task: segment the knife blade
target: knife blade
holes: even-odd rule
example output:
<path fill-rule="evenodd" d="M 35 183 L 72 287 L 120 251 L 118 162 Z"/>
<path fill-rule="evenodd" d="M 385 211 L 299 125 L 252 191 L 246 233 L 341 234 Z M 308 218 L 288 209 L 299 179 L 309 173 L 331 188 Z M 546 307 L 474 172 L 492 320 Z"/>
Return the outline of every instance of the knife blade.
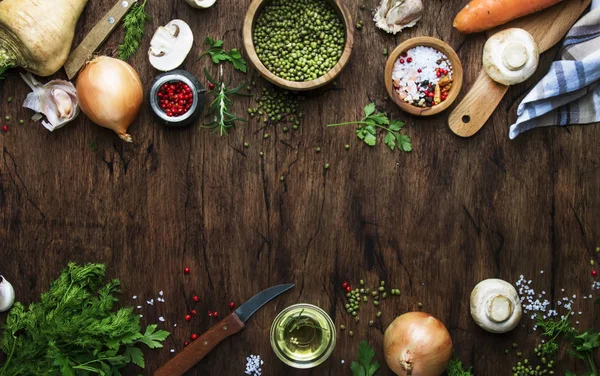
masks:
<path fill-rule="evenodd" d="M 260 292 L 240 306 L 240 307 L 193 342 L 171 360 L 155 372 L 153 376 L 182 376 L 201 360 L 222 341 L 245 328 L 245 322 L 262 307 L 274 298 L 295 287 L 295 284 L 285 284 L 272 287 Z"/>

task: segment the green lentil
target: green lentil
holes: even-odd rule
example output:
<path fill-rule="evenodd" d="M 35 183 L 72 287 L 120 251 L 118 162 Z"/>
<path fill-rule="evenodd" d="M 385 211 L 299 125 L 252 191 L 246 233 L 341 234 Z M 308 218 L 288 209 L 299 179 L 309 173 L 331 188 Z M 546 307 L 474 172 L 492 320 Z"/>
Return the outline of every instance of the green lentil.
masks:
<path fill-rule="evenodd" d="M 368 302 L 368 298 L 369 297 L 365 296 L 364 295 L 363 300 L 365 303 Z"/>
<path fill-rule="evenodd" d="M 292 128 L 295 130 L 299 129 L 299 126 L 295 124 L 294 124 Z"/>
<path fill-rule="evenodd" d="M 360 321 L 360 317 L 356 316 L 355 318 L 355 322 L 359 322 Z"/>
<path fill-rule="evenodd" d="M 363 286 L 364 286 L 365 282 L 362 278 L 359 282 L 360 285 Z"/>
<path fill-rule="evenodd" d="M 347 144 L 344 146 L 346 150 L 349 150 L 350 149 L 350 145 L 348 144 Z"/>
<path fill-rule="evenodd" d="M 383 55 L 386 56 L 388 55 L 388 50 L 389 49 L 385 48 L 383 50 Z"/>
<path fill-rule="evenodd" d="M 382 286 L 381 286 L 377 289 L 381 292 L 385 291 L 385 288 Z"/>
<path fill-rule="evenodd" d="M 249 146 L 250 145 L 246 142 L 243 144 L 244 148 L 248 148 Z"/>
<path fill-rule="evenodd" d="M 285 177 L 283 176 L 282 177 L 281 175 L 280 180 L 282 183 L 285 179 Z"/>
<path fill-rule="evenodd" d="M 261 158 L 264 157 L 264 152 L 260 152 L 259 155 Z"/>
<path fill-rule="evenodd" d="M 349 336 L 353 337 L 352 336 L 354 335 L 353 331 L 349 331 L 348 335 L 349 333 Z"/>
<path fill-rule="evenodd" d="M 418 308 L 423 308 L 423 304 L 419 302 L 418 304 Z"/>
<path fill-rule="evenodd" d="M 322 148 L 318 147 L 315 149 L 316 153 L 320 153 L 321 151 L 321 149 Z"/>
<path fill-rule="evenodd" d="M 512 346 L 515 350 L 518 346 L 518 344 L 517 343 L 513 343 Z"/>
<path fill-rule="evenodd" d="M 356 311 L 353 311 L 352 314 L 352 316 L 356 317 L 358 314 Z"/>
<path fill-rule="evenodd" d="M 282 129 L 284 133 L 285 133 L 289 132 L 289 128 L 287 127 L 283 127 L 283 129 Z"/>
<path fill-rule="evenodd" d="M 381 311 L 379 311 L 376 313 L 376 317 L 379 318 L 380 318 L 382 314 Z"/>
<path fill-rule="evenodd" d="M 378 295 L 378 291 L 372 291 L 371 295 L 375 297 L 376 296 Z"/>
<path fill-rule="evenodd" d="M 19 120 L 19 124 L 23 125 L 24 124 L 24 120 L 20 119 L 22 120 Z"/>
<path fill-rule="evenodd" d="M 264 139 L 268 139 L 270 136 L 270 134 L 266 133 L 265 133 L 263 137 Z"/>
<path fill-rule="evenodd" d="M 595 264 L 594 260 L 590 260 L 590 265 L 592 266 L 596 265 Z"/>
<path fill-rule="evenodd" d="M 379 301 L 375 300 L 374 302 L 373 300 L 373 304 L 376 306 L 380 305 L 379 304 Z"/>
<path fill-rule="evenodd" d="M 7 100 L 8 103 L 12 102 L 13 98 L 14 97 L 8 97 Z"/>
<path fill-rule="evenodd" d="M 263 10 L 256 22 L 253 36 L 256 52 L 261 61 L 273 74 L 290 81 L 311 81 L 326 74 L 336 65 L 343 53 L 345 42 L 345 29 L 344 24 L 332 6 L 323 0 L 273 0 Z"/>
<path fill-rule="evenodd" d="M 340 325 L 340 328 L 342 331 L 346 329 L 345 325 Z"/>
<path fill-rule="evenodd" d="M 8 121 L 10 121 L 11 117 L 7 115 L 6 117 L 5 115 L 5 120 Z"/>
<path fill-rule="evenodd" d="M 324 169 L 327 170 L 330 168 L 330 164 L 328 163 L 327 162 L 324 166 Z"/>
<path fill-rule="evenodd" d="M 386 299 L 387 297 L 387 292 L 383 292 L 381 296 L 383 298 L 381 299 Z"/>

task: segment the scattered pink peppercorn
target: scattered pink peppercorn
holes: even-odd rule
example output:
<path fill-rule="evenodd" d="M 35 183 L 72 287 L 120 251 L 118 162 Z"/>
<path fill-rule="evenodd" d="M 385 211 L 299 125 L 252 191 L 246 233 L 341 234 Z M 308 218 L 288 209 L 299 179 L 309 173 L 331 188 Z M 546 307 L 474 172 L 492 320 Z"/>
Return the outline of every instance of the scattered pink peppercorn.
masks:
<path fill-rule="evenodd" d="M 186 268 L 188 267 L 184 268 L 184 274 L 189 275 L 190 273 L 190 268 Z"/>
<path fill-rule="evenodd" d="M 348 293 L 352 291 L 351 286 L 348 286 L 345 288 Z"/>
<path fill-rule="evenodd" d="M 400 55 L 403 57 L 407 57 L 408 56 L 407 52 L 404 52 Z"/>
<path fill-rule="evenodd" d="M 235 310 L 235 304 L 233 301 L 229 303 L 229 308 L 233 310 L 234 308 Z"/>
<path fill-rule="evenodd" d="M 599 276 L 598 275 L 598 272 L 595 270 L 592 271 L 592 276 L 595 277 Z"/>
<path fill-rule="evenodd" d="M 216 310 L 213 314 L 213 315 L 214 318 L 218 318 L 218 314 L 219 315 L 217 311 Z"/>
<path fill-rule="evenodd" d="M 3 127 L 2 125 L 2 131 L 7 132 L 8 132 L 9 129 L 8 126 L 4 125 Z"/>
<path fill-rule="evenodd" d="M 418 73 L 422 73 L 422 69 L 420 67 L 417 71 Z"/>
<path fill-rule="evenodd" d="M 192 317 L 191 318 L 191 314 L 190 316 L 189 314 L 185 316 L 185 320 L 188 321 L 190 321 Z"/>
<path fill-rule="evenodd" d="M 210 90 L 213 90 L 215 87 L 216 86 L 212 83 L 208 83 L 210 84 L 208 85 Z"/>
<path fill-rule="evenodd" d="M 197 315 L 197 311 L 195 310 L 191 310 L 191 315 L 193 316 Z"/>
<path fill-rule="evenodd" d="M 194 302 L 199 302 L 199 297 L 197 296 L 193 296 L 193 298 L 192 298 Z"/>
<path fill-rule="evenodd" d="M 214 313 L 213 312 L 209 310 L 208 312 L 208 316 L 210 317 L 213 317 Z"/>
<path fill-rule="evenodd" d="M 414 60 L 410 57 L 408 57 L 407 60 L 408 63 L 410 63 Z"/>
<path fill-rule="evenodd" d="M 187 341 L 186 342 L 185 340 L 184 345 L 186 348 L 189 344 L 189 342 Z"/>
<path fill-rule="evenodd" d="M 404 65 L 405 61 L 404 59 L 400 59 L 399 61 L 402 65 L 403 63 Z"/>
<path fill-rule="evenodd" d="M 344 281 L 342 285 L 342 288 L 346 289 L 348 286 L 348 282 Z"/>
<path fill-rule="evenodd" d="M 191 335 L 191 340 L 193 341 L 197 339 L 198 337 L 198 335 L 194 333 L 194 334 Z"/>

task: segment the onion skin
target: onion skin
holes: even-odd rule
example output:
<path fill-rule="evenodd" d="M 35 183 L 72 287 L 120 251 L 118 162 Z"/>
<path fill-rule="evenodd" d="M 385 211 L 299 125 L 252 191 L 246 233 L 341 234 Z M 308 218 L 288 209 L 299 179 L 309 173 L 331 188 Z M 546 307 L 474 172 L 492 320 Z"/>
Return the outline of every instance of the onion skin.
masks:
<path fill-rule="evenodd" d="M 65 63 L 69 54 L 74 35 L 76 24 L 88 0 L 2 0 L 0 4 L 0 69 L 4 67 L 20 66 L 39 76 L 49 76 L 57 72 Z"/>
<path fill-rule="evenodd" d="M 384 353 L 387 364 L 396 375 L 403 376 L 441 376 L 446 369 L 452 354 L 453 349 L 451 337 L 443 323 L 429 314 L 421 312 L 411 312 L 396 318 L 387 329 L 384 336 Z"/>
<path fill-rule="evenodd" d="M 103 56 L 88 62 L 79 74 L 77 82 L 77 90 L 79 102 L 82 111 L 95 123 L 116 132 L 122 140 L 131 143 L 132 139 L 127 130 L 138 114 L 143 101 L 143 87 L 139 75 L 130 65 L 123 61 L 109 57 Z"/>

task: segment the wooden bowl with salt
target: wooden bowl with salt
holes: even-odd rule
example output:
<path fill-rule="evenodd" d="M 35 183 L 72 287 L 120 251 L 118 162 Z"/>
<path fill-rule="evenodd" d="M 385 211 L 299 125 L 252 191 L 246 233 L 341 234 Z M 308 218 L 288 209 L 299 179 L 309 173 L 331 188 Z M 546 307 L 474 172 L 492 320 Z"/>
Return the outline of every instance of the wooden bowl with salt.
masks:
<path fill-rule="evenodd" d="M 259 58 L 255 49 L 253 35 L 255 24 L 264 7 L 269 4 L 272 0 L 253 0 L 246 14 L 243 30 L 243 41 L 245 50 L 251 63 L 263 77 L 275 85 L 293 91 L 306 91 L 316 89 L 325 85 L 333 81 L 340 73 L 347 64 L 351 56 L 354 40 L 354 33 L 353 20 L 344 0 L 323 0 L 332 5 L 345 26 L 345 45 L 341 56 L 336 65 L 328 72 L 322 76 L 310 81 L 290 81 L 277 76 L 266 68 Z"/>
<path fill-rule="evenodd" d="M 463 70 L 461 62 L 455 51 L 446 43 L 436 38 L 428 37 L 417 37 L 408 40 L 399 45 L 390 55 L 385 68 L 385 75 L 384 80 L 389 96 L 403 111 L 418 116 L 429 116 L 438 114 L 449 108 L 457 98 L 462 87 L 463 79 Z M 448 59 L 452 66 L 452 86 L 448 92 L 446 100 L 438 104 L 431 107 L 418 107 L 401 99 L 393 83 L 393 73 L 396 62 L 399 61 L 401 54 L 406 52 L 418 46 L 430 47 L 444 54 Z"/>

